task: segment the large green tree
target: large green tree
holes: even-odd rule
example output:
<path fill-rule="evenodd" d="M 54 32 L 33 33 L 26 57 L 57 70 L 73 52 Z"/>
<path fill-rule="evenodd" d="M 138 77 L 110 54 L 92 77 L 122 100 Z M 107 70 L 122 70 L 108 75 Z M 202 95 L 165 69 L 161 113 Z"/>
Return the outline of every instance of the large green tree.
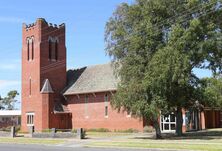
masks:
<path fill-rule="evenodd" d="M 199 88 L 199 78 L 192 72 L 196 68 L 210 69 L 215 73 L 221 71 L 222 59 L 222 48 L 221 37 L 222 23 L 221 19 L 222 17 L 221 4 L 220 0 L 137 0 L 132 4 L 122 3 L 116 10 L 113 15 L 109 20 L 106 25 L 105 39 L 106 43 L 106 51 L 113 61 L 117 76 L 122 80 L 119 84 L 118 89 L 111 103 L 115 109 L 132 111 L 132 115 L 143 118 L 152 122 L 156 130 L 157 137 L 161 136 L 158 121 L 160 109 L 164 114 L 168 111 L 174 111 L 177 115 L 177 135 L 182 135 L 182 115 L 181 108 L 185 108 L 192 105 L 195 101 L 200 99 L 198 94 Z"/>

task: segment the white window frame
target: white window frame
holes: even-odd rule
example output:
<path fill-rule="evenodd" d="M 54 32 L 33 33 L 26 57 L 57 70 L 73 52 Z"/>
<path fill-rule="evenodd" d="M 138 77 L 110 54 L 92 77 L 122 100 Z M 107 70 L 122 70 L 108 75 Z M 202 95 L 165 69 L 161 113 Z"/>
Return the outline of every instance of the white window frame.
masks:
<path fill-rule="evenodd" d="M 171 122 L 171 114 L 174 114 L 172 113 L 170 114 L 169 114 L 167 118 L 170 118 L 168 120 L 170 121 L 168 122 L 164 119 L 164 115 L 161 115 L 160 118 L 160 127 L 162 132 L 174 132 L 176 131 L 171 129 L 171 124 L 175 124 L 175 128 L 176 126 L 176 115 L 175 117 L 175 121 L 173 122 Z M 166 130 L 164 125 L 166 125 L 164 124 L 169 125 L 169 129 L 167 130 Z M 163 123 L 163 128 L 162 126 Z"/>
<path fill-rule="evenodd" d="M 26 122 L 27 126 L 34 126 L 34 119 L 35 113 L 33 112 L 30 112 L 26 113 L 26 118 L 27 118 Z M 29 118 L 30 118 L 30 119 L 29 120 Z"/>

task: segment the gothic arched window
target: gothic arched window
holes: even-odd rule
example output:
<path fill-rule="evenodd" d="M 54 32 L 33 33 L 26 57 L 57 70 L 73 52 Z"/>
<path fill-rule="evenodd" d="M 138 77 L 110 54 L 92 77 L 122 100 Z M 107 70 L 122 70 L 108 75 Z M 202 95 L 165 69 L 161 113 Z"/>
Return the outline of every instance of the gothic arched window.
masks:
<path fill-rule="evenodd" d="M 31 40 L 32 42 L 31 41 L 32 48 L 32 58 L 30 59 L 34 60 L 34 38 L 33 36 Z"/>
<path fill-rule="evenodd" d="M 58 59 L 58 45 L 59 41 L 57 37 L 53 38 L 51 37 L 50 36 L 48 40 L 49 44 L 49 51 L 48 49 L 49 53 L 48 51 L 49 57 L 48 56 L 49 60 L 53 61 L 57 61 Z"/>
<path fill-rule="evenodd" d="M 58 41 L 56 39 L 55 44 L 55 60 L 58 60 Z"/>
<path fill-rule="evenodd" d="M 28 37 L 26 41 L 27 43 L 27 59 L 28 61 L 33 60 L 34 60 L 34 36 L 30 37 L 32 38 Z"/>
<path fill-rule="evenodd" d="M 53 59 L 52 58 L 52 43 L 50 38 L 49 41 L 49 51 L 48 49 L 49 53 L 48 51 L 49 55 L 49 60 Z"/>
<path fill-rule="evenodd" d="M 27 38 L 27 60 L 29 61 L 30 58 L 29 53 L 30 52 L 29 45 L 29 38 Z"/>

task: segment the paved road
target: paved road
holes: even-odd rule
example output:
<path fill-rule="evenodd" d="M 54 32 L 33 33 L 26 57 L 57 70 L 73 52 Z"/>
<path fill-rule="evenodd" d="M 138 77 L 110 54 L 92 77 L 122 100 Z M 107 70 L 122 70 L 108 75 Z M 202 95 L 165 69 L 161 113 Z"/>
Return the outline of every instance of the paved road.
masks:
<path fill-rule="evenodd" d="M 0 144 L 0 151 L 137 151 L 140 149 L 121 149 L 113 148 L 115 149 L 107 148 L 109 149 L 101 148 L 88 148 L 78 147 L 72 148 L 68 147 L 56 146 L 36 145 L 29 145 L 11 144 Z M 154 150 L 150 149 L 145 149 L 140 151 L 161 151 L 155 149 Z M 167 150 L 163 150 L 165 151 Z M 168 151 L 170 151 L 169 149 Z"/>

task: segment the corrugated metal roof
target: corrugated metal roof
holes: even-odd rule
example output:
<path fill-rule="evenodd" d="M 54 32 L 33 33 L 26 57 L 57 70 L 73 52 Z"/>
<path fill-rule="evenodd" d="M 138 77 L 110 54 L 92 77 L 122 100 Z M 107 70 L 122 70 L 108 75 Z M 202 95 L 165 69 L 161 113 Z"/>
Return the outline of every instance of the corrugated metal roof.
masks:
<path fill-rule="evenodd" d="M 109 64 L 104 64 L 91 66 L 80 68 L 82 69 L 70 70 L 67 72 L 68 86 L 64 92 L 64 95 L 78 94 L 89 93 L 98 92 L 109 91 L 113 91 L 117 89 L 118 78 L 114 75 L 114 70 L 110 62 Z"/>
<path fill-rule="evenodd" d="M 19 115 L 17 116 L 21 115 L 21 110 L 0 110 L 0 116 L 12 116 Z"/>

